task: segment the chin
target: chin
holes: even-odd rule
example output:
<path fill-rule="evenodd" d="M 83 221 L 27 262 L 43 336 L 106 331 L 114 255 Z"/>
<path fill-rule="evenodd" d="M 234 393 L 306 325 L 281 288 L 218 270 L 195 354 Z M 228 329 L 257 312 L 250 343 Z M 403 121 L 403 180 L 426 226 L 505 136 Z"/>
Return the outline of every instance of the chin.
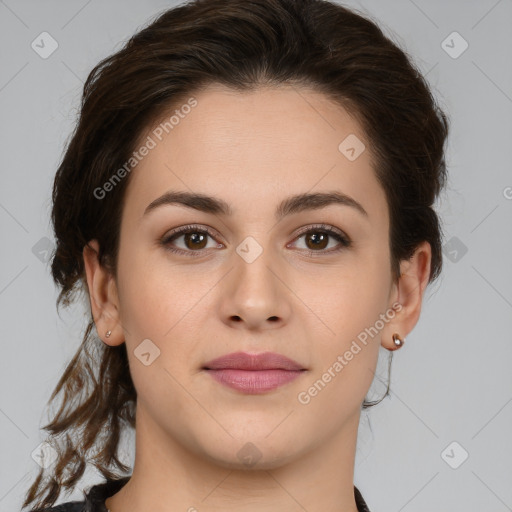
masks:
<path fill-rule="evenodd" d="M 273 427 L 266 429 L 264 433 L 240 435 L 230 432 L 233 437 L 227 435 L 221 440 L 212 440 L 211 436 L 205 438 L 200 451 L 214 464 L 227 469 L 238 470 L 269 470 L 284 466 L 300 456 L 301 451 L 299 443 L 284 432 L 268 436 Z"/>
<path fill-rule="evenodd" d="M 217 466 L 232 470 L 261 471 L 272 470 L 284 466 L 294 459 L 294 454 L 283 454 L 281 450 L 278 456 L 271 450 L 260 445 L 260 446 L 249 441 L 244 444 L 234 453 L 231 451 L 223 456 L 219 454 L 209 454 L 208 459 Z"/>

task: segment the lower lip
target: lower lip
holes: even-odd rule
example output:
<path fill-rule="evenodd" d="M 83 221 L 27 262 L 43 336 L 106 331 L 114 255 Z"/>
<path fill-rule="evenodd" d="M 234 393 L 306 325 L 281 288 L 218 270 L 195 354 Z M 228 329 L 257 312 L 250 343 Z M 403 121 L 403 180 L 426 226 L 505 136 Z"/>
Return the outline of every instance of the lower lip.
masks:
<path fill-rule="evenodd" d="M 207 370 L 213 379 L 229 387 L 248 394 L 258 394 L 275 389 L 299 377 L 304 372 L 301 370 L 295 371 L 278 369 L 268 370 L 250 370 L 228 369 L 220 369 L 218 370 Z"/>

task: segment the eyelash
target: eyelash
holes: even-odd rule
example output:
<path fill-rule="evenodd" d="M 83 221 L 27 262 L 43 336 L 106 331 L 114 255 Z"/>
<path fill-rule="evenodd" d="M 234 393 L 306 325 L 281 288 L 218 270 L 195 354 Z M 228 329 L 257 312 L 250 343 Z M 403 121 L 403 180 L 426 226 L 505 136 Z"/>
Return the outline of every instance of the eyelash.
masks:
<path fill-rule="evenodd" d="M 336 249 L 312 251 L 314 250 L 304 250 L 309 256 L 316 257 L 325 254 L 329 254 L 336 253 L 344 249 L 351 247 L 352 243 L 350 239 L 327 225 L 323 224 L 318 224 L 302 229 L 297 235 L 294 242 L 304 235 L 318 232 L 329 235 L 337 240 L 342 245 Z M 195 251 L 179 249 L 171 246 L 170 242 L 177 238 L 181 235 L 191 233 L 195 233 L 206 234 L 215 240 L 215 235 L 208 227 L 204 228 L 197 225 L 188 225 L 177 229 L 162 239 L 161 243 L 166 250 L 177 254 L 189 256 L 192 253 L 198 253 L 192 257 L 202 256 L 202 253 L 205 249 Z"/>

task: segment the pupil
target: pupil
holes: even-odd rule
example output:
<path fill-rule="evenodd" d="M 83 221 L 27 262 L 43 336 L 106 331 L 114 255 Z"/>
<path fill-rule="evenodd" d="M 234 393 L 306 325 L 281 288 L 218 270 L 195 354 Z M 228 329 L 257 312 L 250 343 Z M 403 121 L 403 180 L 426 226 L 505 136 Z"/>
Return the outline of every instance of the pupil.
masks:
<path fill-rule="evenodd" d="M 314 241 L 313 242 L 313 245 L 316 247 L 320 246 L 324 241 L 325 243 L 326 235 L 324 234 L 312 234 L 310 240 Z"/>
<path fill-rule="evenodd" d="M 192 241 L 192 244 L 196 246 L 197 247 L 198 246 L 197 242 L 199 242 L 204 241 L 205 235 L 203 234 L 197 233 L 187 234 L 187 241 Z"/>

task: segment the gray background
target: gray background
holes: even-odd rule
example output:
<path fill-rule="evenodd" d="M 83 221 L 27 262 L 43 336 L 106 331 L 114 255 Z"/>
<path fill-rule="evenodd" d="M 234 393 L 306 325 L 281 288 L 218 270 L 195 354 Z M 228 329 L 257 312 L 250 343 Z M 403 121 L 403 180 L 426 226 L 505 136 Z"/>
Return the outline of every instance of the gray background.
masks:
<path fill-rule="evenodd" d="M 439 203 L 445 234 L 445 269 L 438 283 L 428 288 L 420 321 L 392 362 L 391 396 L 361 416 L 355 479 L 372 512 L 413 512 L 453 510 L 471 512 L 512 510 L 511 428 L 512 424 L 511 320 L 512 306 L 512 227 L 512 66 L 512 0 L 452 1 L 376 0 L 344 3 L 367 14 L 408 51 L 428 79 L 440 104 L 450 116 L 452 129 L 448 151 L 449 186 Z M 77 112 L 82 84 L 90 69 L 101 59 L 115 51 L 155 14 L 177 3 L 161 1 L 26 1 L 0 0 L 0 123 L 1 159 L 0 220 L 2 240 L 0 271 L 1 353 L 0 364 L 0 512 L 20 510 L 23 496 L 39 470 L 31 455 L 46 437 L 39 428 L 47 419 L 45 404 L 80 340 L 85 322 L 84 311 L 79 305 L 58 316 L 55 307 L 57 292 L 50 277 L 45 246 L 52 238 L 49 220 L 51 183 Z M 49 32 L 59 45 L 54 53 L 44 60 L 30 46 L 43 30 Z M 60 496 L 59 502 L 82 498 L 81 488 L 101 481 L 101 475 L 90 468 L 73 494 Z M 383 352 L 371 397 L 383 396 L 387 352 Z M 461 39 L 444 40 L 456 30 L 470 45 L 457 59 L 445 52 L 461 50 Z M 134 460 L 125 452 L 125 463 Z"/>

